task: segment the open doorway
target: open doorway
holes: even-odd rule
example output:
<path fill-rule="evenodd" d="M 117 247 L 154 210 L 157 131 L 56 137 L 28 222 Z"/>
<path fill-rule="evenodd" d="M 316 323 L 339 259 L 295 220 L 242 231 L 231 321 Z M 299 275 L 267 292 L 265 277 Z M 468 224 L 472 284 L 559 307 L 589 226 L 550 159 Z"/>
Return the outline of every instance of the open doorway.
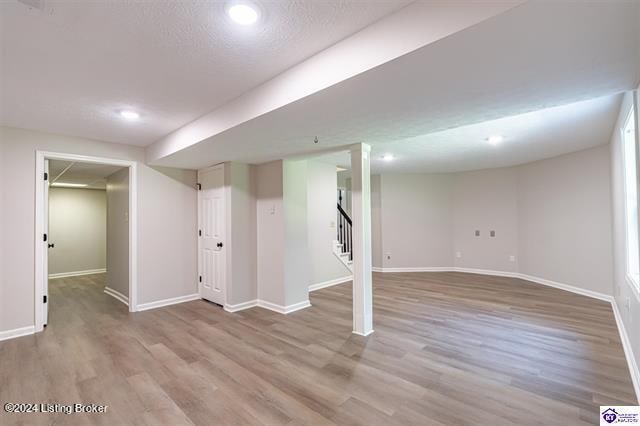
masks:
<path fill-rule="evenodd" d="M 71 307 L 81 303 L 90 309 L 114 305 L 112 297 L 127 305 L 129 311 L 136 311 L 136 255 L 137 216 L 135 162 L 71 155 L 37 152 L 36 207 L 36 266 L 35 293 L 36 331 L 41 331 L 45 325 L 52 324 L 51 312 L 54 305 L 57 312 L 62 312 L 62 306 Z"/>

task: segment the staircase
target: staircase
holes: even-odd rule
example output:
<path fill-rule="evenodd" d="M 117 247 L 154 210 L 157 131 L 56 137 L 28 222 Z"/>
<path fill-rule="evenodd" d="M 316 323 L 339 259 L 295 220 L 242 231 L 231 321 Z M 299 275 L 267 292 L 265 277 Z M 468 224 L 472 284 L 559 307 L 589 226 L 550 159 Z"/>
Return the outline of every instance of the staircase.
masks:
<path fill-rule="evenodd" d="M 352 248 L 352 220 L 339 203 L 337 205 L 337 215 L 338 219 L 337 236 L 337 240 L 334 240 L 333 249 L 334 254 L 338 257 L 349 270 L 352 270 L 353 257 Z"/>

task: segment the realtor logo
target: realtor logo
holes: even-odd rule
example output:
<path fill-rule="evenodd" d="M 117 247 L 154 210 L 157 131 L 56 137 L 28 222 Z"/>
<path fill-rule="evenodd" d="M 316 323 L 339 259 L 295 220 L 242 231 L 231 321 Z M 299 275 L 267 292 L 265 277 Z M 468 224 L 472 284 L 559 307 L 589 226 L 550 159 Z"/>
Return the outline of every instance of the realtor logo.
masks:
<path fill-rule="evenodd" d="M 600 420 L 600 426 L 607 426 L 613 424 L 623 424 L 640 426 L 640 406 L 601 406 L 600 411 L 601 415 Z"/>
<path fill-rule="evenodd" d="M 617 419 L 618 415 L 618 414 L 613 408 L 609 408 L 602 412 L 602 419 L 608 423 L 612 423 Z"/>

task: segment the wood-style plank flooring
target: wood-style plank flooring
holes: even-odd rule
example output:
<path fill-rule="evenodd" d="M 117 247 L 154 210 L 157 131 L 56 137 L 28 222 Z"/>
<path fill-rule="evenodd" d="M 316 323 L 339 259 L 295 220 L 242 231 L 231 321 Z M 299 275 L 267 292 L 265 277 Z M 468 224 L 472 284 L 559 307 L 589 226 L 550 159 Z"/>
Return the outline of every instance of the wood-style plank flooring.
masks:
<path fill-rule="evenodd" d="M 454 424 L 485 425 L 530 424 L 561 425 L 597 424 L 599 405 L 637 405 L 612 310 L 607 303 L 520 280 L 458 273 L 374 273 L 374 334 L 366 338 L 351 334 L 351 283 L 310 293 L 313 307 L 284 316 L 258 307 L 233 314 L 202 300 L 134 314 L 128 313 L 125 305 L 103 293 L 104 274 L 50 281 L 50 321 L 44 333 L 0 342 L 0 402 L 96 403 L 109 405 L 106 414 L 42 414 L 20 415 L 0 413 L 0 424 L 200 424 L 271 424 L 449 425 Z"/>

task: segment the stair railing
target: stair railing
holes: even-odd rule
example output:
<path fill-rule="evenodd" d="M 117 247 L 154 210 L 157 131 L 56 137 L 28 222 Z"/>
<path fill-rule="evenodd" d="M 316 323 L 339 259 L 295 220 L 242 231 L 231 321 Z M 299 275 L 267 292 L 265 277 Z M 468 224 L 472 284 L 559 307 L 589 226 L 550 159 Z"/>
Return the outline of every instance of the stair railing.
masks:
<path fill-rule="evenodd" d="M 340 204 L 337 204 L 338 216 L 338 235 L 337 235 L 339 244 L 342 244 L 342 253 L 349 253 L 349 261 L 353 260 L 352 239 L 352 221 L 348 214 L 344 210 Z"/>

